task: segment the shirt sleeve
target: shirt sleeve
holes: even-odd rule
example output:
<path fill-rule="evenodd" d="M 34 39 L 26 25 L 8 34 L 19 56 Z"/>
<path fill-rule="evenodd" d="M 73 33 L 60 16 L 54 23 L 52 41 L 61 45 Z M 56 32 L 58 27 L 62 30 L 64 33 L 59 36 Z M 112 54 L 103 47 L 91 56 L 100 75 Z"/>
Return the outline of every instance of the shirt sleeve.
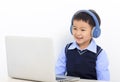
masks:
<path fill-rule="evenodd" d="M 57 61 L 55 67 L 55 71 L 56 75 L 65 75 L 66 71 L 66 59 L 65 52 L 65 48 L 63 48 L 57 59 Z"/>
<path fill-rule="evenodd" d="M 110 79 L 110 75 L 108 67 L 109 66 L 109 62 L 107 56 L 107 55 L 103 49 L 102 52 L 98 55 L 96 63 L 96 67 L 97 77 L 98 80 L 102 80 L 109 81 Z"/>

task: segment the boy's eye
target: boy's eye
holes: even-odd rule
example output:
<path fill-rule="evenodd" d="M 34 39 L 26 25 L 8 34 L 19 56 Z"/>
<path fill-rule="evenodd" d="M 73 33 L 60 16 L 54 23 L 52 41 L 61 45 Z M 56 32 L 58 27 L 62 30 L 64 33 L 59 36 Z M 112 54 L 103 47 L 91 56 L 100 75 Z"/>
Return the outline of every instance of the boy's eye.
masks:
<path fill-rule="evenodd" d="M 73 30 L 77 30 L 77 28 L 73 28 Z"/>
<path fill-rule="evenodd" d="M 85 31 L 85 29 L 81 29 L 81 31 Z"/>

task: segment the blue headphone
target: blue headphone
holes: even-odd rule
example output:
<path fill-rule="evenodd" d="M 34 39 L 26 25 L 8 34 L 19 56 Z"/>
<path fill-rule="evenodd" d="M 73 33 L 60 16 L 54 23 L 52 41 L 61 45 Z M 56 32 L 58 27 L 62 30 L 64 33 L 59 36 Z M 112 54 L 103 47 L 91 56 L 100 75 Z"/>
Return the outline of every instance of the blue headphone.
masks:
<path fill-rule="evenodd" d="M 95 27 L 93 27 L 93 29 L 92 29 L 92 35 L 94 38 L 98 38 L 100 35 L 101 34 L 101 29 L 100 29 L 100 26 L 97 18 L 93 12 L 91 12 L 90 10 L 80 10 L 80 11 L 78 11 L 74 15 L 78 14 L 78 13 L 84 12 L 88 14 L 92 17 L 95 23 Z M 73 17 L 71 22 L 70 31 L 72 35 L 72 23 L 73 23 Z M 74 16 L 73 16 L 74 17 Z"/>

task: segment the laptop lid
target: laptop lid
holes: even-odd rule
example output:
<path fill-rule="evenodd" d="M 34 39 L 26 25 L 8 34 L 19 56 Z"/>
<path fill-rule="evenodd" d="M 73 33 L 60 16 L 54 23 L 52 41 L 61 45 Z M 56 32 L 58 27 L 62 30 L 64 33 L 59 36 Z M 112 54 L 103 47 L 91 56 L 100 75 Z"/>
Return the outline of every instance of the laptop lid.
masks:
<path fill-rule="evenodd" d="M 37 37 L 21 36 L 6 36 L 5 38 L 6 44 L 6 48 L 7 62 L 8 74 L 10 77 L 24 79 L 30 80 L 43 81 L 47 81 L 51 82 L 55 81 L 55 71 L 54 67 L 55 65 L 55 61 L 53 45 L 53 40 L 50 38 L 44 37 Z"/>

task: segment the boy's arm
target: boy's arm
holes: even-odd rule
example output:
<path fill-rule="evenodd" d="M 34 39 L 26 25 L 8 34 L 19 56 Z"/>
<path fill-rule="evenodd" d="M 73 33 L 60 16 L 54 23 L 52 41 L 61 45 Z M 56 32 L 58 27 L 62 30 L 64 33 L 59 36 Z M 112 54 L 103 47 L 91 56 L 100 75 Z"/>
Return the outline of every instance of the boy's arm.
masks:
<path fill-rule="evenodd" d="M 66 59 L 65 52 L 65 48 L 63 49 L 62 50 L 58 57 L 55 68 L 56 75 L 65 75 L 66 71 Z"/>
<path fill-rule="evenodd" d="M 104 80 L 109 81 L 110 79 L 110 75 L 108 67 L 109 66 L 109 62 L 107 56 L 107 55 L 103 49 L 99 55 L 98 55 L 96 63 L 96 67 L 97 77 L 98 80 Z"/>

